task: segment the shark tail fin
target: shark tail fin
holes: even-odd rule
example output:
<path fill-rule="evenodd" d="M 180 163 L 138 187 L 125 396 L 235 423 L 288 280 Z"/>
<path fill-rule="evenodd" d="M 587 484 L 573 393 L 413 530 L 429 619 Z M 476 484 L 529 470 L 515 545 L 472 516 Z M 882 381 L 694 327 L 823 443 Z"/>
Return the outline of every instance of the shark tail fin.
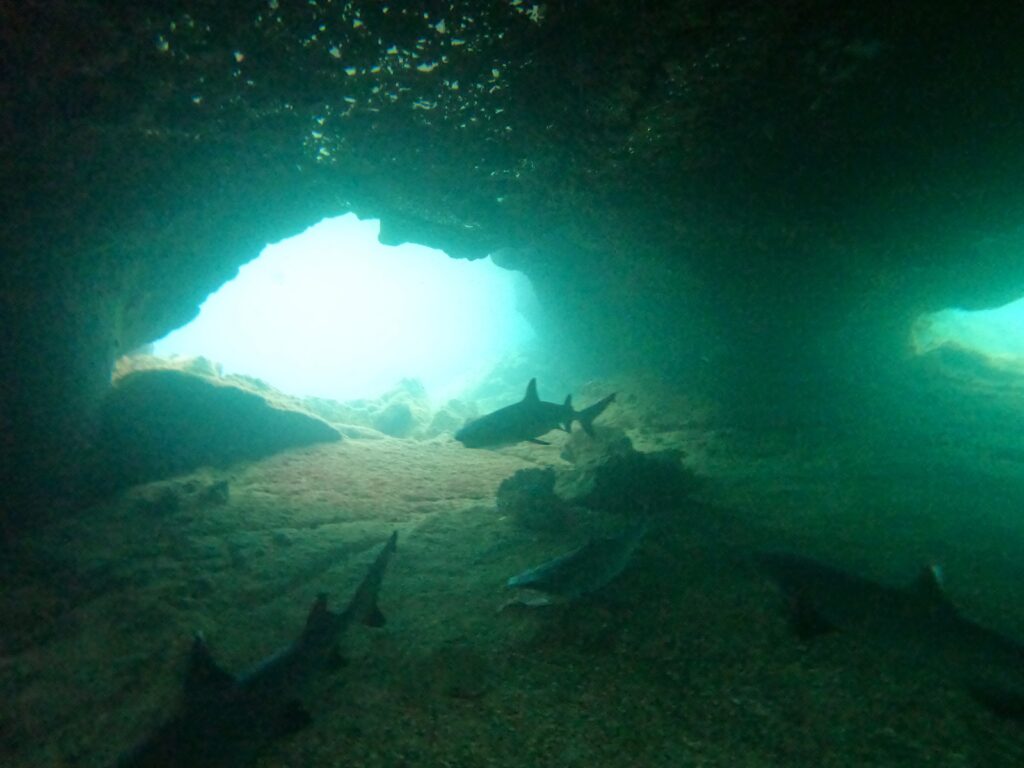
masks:
<path fill-rule="evenodd" d="M 607 407 L 611 403 L 615 400 L 616 393 L 613 393 L 598 402 L 584 409 L 576 414 L 576 418 L 580 423 L 584 431 L 589 435 L 593 436 L 593 422 Z"/>
<path fill-rule="evenodd" d="M 381 550 L 354 594 L 346 611 L 348 616 L 369 626 L 376 627 L 383 626 L 385 618 L 377 605 L 377 596 L 388 564 L 397 547 L 397 530 L 389 538 Z"/>

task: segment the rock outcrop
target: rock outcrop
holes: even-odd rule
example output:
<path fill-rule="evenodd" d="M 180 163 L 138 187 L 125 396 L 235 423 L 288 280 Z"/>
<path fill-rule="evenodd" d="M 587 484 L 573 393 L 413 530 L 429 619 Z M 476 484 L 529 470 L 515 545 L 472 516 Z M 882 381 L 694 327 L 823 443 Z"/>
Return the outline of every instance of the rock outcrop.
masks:
<path fill-rule="evenodd" d="M 103 402 L 95 457 L 82 486 L 86 496 L 105 494 L 129 485 L 160 479 L 204 466 L 223 467 L 242 460 L 261 458 L 288 448 L 342 439 L 337 430 L 315 416 L 274 404 L 257 391 L 180 370 L 160 369 L 132 372 L 119 379 Z"/>

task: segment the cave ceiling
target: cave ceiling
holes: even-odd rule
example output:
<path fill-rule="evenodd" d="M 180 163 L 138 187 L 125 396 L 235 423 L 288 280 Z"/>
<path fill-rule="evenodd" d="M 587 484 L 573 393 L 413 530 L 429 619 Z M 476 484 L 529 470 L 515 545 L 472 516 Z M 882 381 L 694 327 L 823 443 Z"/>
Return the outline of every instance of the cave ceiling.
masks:
<path fill-rule="evenodd" d="M 107 291 L 135 290 L 136 300 L 121 309 L 129 345 L 186 320 L 200 298 L 266 244 L 344 210 L 381 218 L 384 242 L 417 241 L 475 258 L 502 248 L 603 260 L 688 257 L 696 270 L 728 275 L 764 241 L 801 237 L 810 229 L 882 238 L 895 227 L 940 228 L 953 219 L 983 226 L 1018 209 L 1014 181 L 1022 165 L 1018 144 L 1024 74 L 1019 48 L 1020 10 L 1007 3 L 921 4 L 786 2 L 351 2 L 270 0 L 258 3 L 166 2 L 60 2 L 4 4 L 2 32 L 5 109 L 0 116 L 6 220 L 2 239 L 23 280 L 45 291 L 86 284 Z M 161 308 L 138 297 L 155 284 L 163 287 Z M 786 269 L 814 268 L 812 263 L 784 263 Z M 171 278 L 184 272 L 196 278 L 186 284 Z"/>

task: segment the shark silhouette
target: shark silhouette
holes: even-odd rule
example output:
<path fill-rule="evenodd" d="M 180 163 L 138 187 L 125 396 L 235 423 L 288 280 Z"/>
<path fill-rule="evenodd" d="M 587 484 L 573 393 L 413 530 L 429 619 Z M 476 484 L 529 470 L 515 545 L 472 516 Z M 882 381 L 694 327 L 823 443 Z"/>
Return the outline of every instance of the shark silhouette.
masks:
<path fill-rule="evenodd" d="M 913 583 L 904 587 L 884 585 L 809 558 L 789 553 L 761 553 L 756 559 L 788 600 L 792 624 L 798 635 L 806 639 L 834 630 L 852 631 L 889 646 L 899 646 L 966 689 L 977 701 L 995 714 L 1017 720 L 1024 720 L 1024 645 L 979 624 L 962 615 L 943 592 L 938 567 L 925 568 Z"/>
<path fill-rule="evenodd" d="M 494 447 L 527 441 L 545 445 L 549 443 L 537 438 L 558 427 L 569 433 L 573 421 L 578 421 L 587 434 L 593 435 L 592 423 L 616 397 L 614 393 L 580 411 L 573 410 L 571 395 L 567 396 L 563 404 L 541 401 L 538 396 L 536 378 L 532 378 L 529 383 L 523 400 L 476 419 L 456 432 L 455 438 L 469 448 L 481 448 Z"/>
<path fill-rule="evenodd" d="M 317 596 L 299 638 L 236 678 L 215 662 L 203 637 L 197 634 L 192 646 L 182 700 L 176 713 L 116 763 L 117 768 L 222 768 L 248 766 L 268 744 L 303 727 L 312 719 L 298 699 L 306 683 L 328 671 L 337 657 L 337 642 L 350 624 L 357 621 L 379 627 L 385 621 L 376 604 L 383 575 L 397 543 L 397 530 L 388 539 L 345 609 L 339 613 L 328 610 L 326 594 Z"/>
<path fill-rule="evenodd" d="M 633 554 L 648 530 L 648 521 L 640 521 L 629 526 L 614 536 L 593 537 L 577 548 L 508 579 L 507 587 L 525 590 L 526 595 L 515 598 L 504 605 L 521 604 L 528 606 L 538 606 L 569 602 L 600 589 L 620 574 L 628 565 Z"/>

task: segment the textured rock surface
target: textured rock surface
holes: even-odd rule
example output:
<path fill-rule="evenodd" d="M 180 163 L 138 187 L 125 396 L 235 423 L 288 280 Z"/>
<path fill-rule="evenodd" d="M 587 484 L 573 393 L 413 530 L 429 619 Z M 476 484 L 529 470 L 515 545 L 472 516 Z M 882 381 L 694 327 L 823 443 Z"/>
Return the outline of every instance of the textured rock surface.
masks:
<path fill-rule="evenodd" d="M 0 379 L 1 483 L 7 515 L 26 518 L 76 493 L 79 455 L 87 448 L 114 356 L 189 320 L 200 301 L 263 247 L 334 213 L 381 217 L 384 242 L 415 240 L 471 259 L 499 249 L 504 263 L 528 271 L 568 353 L 583 361 L 656 365 L 675 372 L 707 357 L 719 392 L 757 411 L 784 415 L 794 403 L 823 415 L 836 407 L 829 387 L 851 371 L 820 366 L 855 312 L 876 341 L 849 368 L 897 363 L 908 317 L 949 304 L 992 304 L 1024 293 L 1024 272 L 1009 250 L 977 246 L 982 237 L 1020 241 L 1024 67 L 1020 6 L 995 0 L 941 4 L 782 2 L 499 3 L 395 4 L 368 2 L 138 4 L 96 1 L 6 4 L 0 13 L 0 45 L 5 73 L 0 89 L 0 190 L 3 197 Z"/>
<path fill-rule="evenodd" d="M 178 370 L 135 371 L 120 379 L 105 399 L 101 411 L 96 461 L 83 486 L 92 493 L 103 494 L 129 485 L 158 479 L 204 466 L 225 467 L 242 460 L 264 457 L 291 447 L 341 440 L 341 434 L 327 423 L 307 413 L 276 406 L 256 392 Z"/>
<path fill-rule="evenodd" d="M 314 715 L 313 725 L 276 744 L 260 761 L 265 766 L 531 766 L 770 767 L 778 766 L 938 768 L 1019 768 L 1024 762 L 1020 725 L 991 717 L 946 675 L 898 652 L 903 639 L 871 643 L 845 632 L 801 644 L 788 627 L 784 600 L 750 563 L 755 550 L 794 548 L 893 585 L 910 579 L 922 562 L 943 562 L 953 602 L 970 617 L 1024 639 L 1019 589 L 1024 531 L 1005 522 L 1018 518 L 1024 483 L 1007 461 L 952 443 L 932 443 L 927 456 L 909 456 L 896 444 L 882 456 L 856 441 L 797 447 L 785 432 L 769 440 L 713 418 L 699 430 L 653 429 L 639 410 L 660 407 L 639 396 L 619 403 L 607 419 L 644 425 L 625 430 L 637 445 L 659 444 L 686 453 L 686 466 L 709 480 L 700 494 L 666 513 L 623 573 L 592 599 L 553 609 L 495 612 L 508 597 L 507 577 L 585 542 L 587 525 L 544 534 L 524 529 L 494 507 L 498 484 L 521 468 L 569 468 L 558 456 L 566 435 L 553 433 L 554 445 L 478 452 L 456 444 L 404 440 L 344 441 L 281 454 L 233 470 L 139 487 L 77 515 L 24 534 L 16 557 L 0 559 L 0 691 L 0 762 L 7 768 L 108 768 L 122 748 L 142 737 L 176 704 L 191 636 L 201 629 L 227 669 L 242 670 L 294 639 L 317 592 L 327 592 L 333 605 L 354 589 L 381 542 L 397 527 L 401 547 L 381 590 L 384 628 L 353 627 L 341 650 L 349 662 L 326 676 L 321 689 L 302 700 Z M 232 483 L 229 501 L 215 505 L 185 492 L 221 480 Z M 178 504 L 152 504 L 172 492 Z M 982 505 L 977 492 L 995 483 Z"/>

